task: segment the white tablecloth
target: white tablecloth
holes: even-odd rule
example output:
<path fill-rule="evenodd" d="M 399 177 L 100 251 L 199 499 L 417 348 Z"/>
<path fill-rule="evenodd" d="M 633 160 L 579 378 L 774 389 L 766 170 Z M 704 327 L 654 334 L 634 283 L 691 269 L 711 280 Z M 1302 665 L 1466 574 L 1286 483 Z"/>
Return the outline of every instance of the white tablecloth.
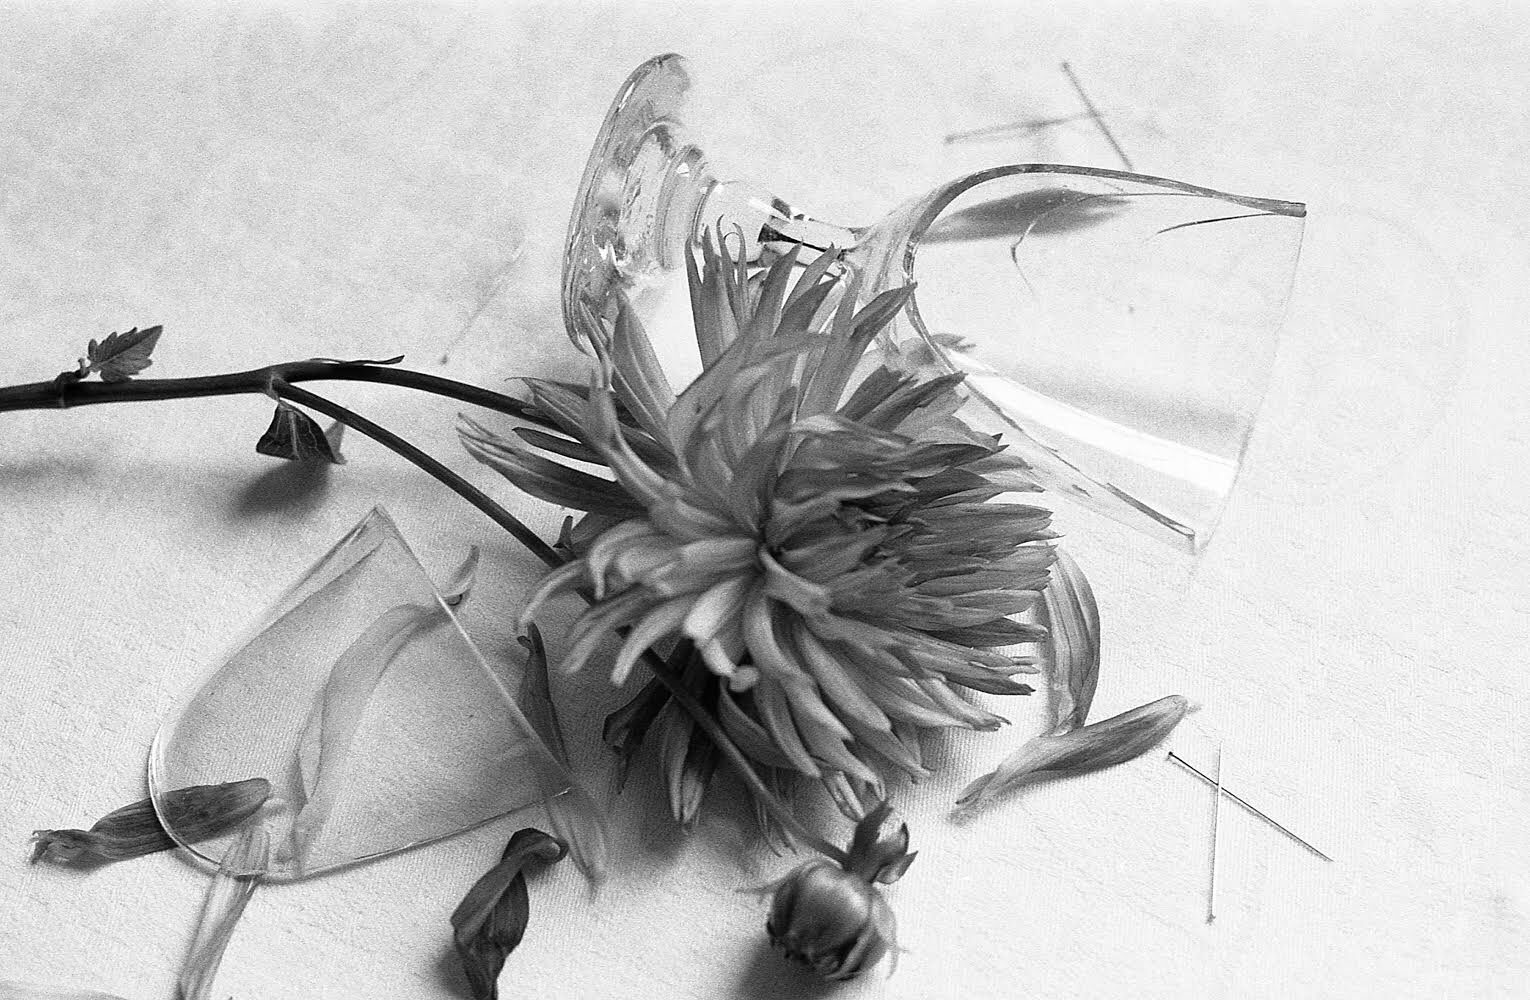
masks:
<path fill-rule="evenodd" d="M 1325 864 L 1238 809 L 1224 808 L 1216 923 L 1204 923 L 1212 793 L 1158 754 L 1085 778 L 1039 786 L 961 824 L 949 817 L 953 792 L 1040 726 L 1041 699 L 1010 707 L 1011 728 L 937 741 L 938 778 L 899 793 L 920 858 L 890 896 L 905 949 L 895 973 L 824 991 L 764 948 L 762 903 L 738 892 L 790 867 L 760 847 L 726 787 L 694 834 L 676 833 L 646 771 L 614 802 L 614 878 L 595 900 L 568 867 L 532 880 L 532 927 L 502 977 L 512 997 L 1509 997 L 1530 994 L 1526 639 L 1530 556 L 1530 338 L 1526 338 L 1526 17 L 1508 6 L 1450 17 L 1418 9 L 1149 7 L 907 3 L 885 6 L 637 5 L 276 7 L 23 5 L 0 10 L 0 383 L 50 378 L 110 330 L 164 323 L 152 376 L 205 374 L 312 356 L 387 357 L 483 385 L 573 364 L 556 308 L 562 230 L 587 148 L 615 86 L 645 56 L 679 50 L 735 110 L 713 156 L 827 217 L 856 223 L 977 164 L 1065 158 L 1115 165 L 1087 127 L 946 145 L 945 134 L 1015 121 L 1070 99 L 1057 64 L 1068 59 L 1143 171 L 1311 204 L 1307 244 L 1270 395 L 1233 503 L 1208 554 L 1188 569 L 1118 528 L 1066 511 L 1059 518 L 1103 605 L 1106 648 L 1094 718 L 1177 691 L 1201 706 L 1170 743 L 1208 765 L 1220 743 L 1230 786 L 1336 857 Z M 487 546 L 483 581 L 465 619 L 490 653 L 513 654 L 512 618 L 536 566 L 482 517 L 389 452 L 352 435 L 346 464 L 316 483 L 252 452 L 270 402 L 236 397 L 0 416 L 0 844 L 0 978 L 105 990 L 133 1000 L 168 997 L 200 903 L 206 876 L 171 854 L 82 873 L 23 861 L 32 828 L 79 825 L 144 793 L 143 763 L 159 718 L 255 615 L 374 503 L 385 503 L 430 566 L 446 567 L 473 541 Z M 255 998 L 448 998 L 465 989 L 450 960 L 448 913 L 527 815 L 344 874 L 257 892 L 226 958 L 216 994 Z M 382 387 L 337 385 L 330 395 L 413 437 L 551 535 L 559 513 L 520 497 L 456 446 L 452 403 Z M 561 681 L 577 770 L 605 795 L 610 771 L 597 734 L 610 694 Z"/>

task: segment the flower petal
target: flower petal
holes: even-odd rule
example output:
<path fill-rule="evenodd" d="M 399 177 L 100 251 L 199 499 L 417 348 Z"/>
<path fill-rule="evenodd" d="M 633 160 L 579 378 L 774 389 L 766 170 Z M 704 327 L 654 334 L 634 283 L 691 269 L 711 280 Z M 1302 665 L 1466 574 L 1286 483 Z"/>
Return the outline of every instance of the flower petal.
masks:
<path fill-rule="evenodd" d="M 1105 768 L 1131 760 L 1157 745 L 1172 731 L 1188 710 L 1188 702 L 1183 696 L 1171 695 L 1106 720 L 1056 735 L 1042 735 L 1029 740 L 1002 762 L 996 770 L 970 783 L 956 800 L 959 806 L 988 800 L 1025 779 L 1040 774 L 1071 776 Z"/>

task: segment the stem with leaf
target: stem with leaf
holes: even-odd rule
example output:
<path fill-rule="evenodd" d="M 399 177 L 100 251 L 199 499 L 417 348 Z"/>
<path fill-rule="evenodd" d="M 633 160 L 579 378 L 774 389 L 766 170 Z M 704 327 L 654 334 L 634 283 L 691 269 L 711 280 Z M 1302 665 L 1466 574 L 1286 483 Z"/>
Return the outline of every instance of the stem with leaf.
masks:
<path fill-rule="evenodd" d="M 168 400 L 255 393 L 295 403 L 325 415 L 389 448 L 448 487 L 500 526 L 550 568 L 563 564 L 564 557 L 500 504 L 425 451 L 373 421 L 295 383 L 319 381 L 355 381 L 385 384 L 423 391 L 525 419 L 536 419 L 533 409 L 515 397 L 446 378 L 394 367 L 401 357 L 379 361 L 316 359 L 287 362 L 239 372 L 185 378 L 139 379 L 133 377 L 151 364 L 148 357 L 159 337 L 158 326 L 91 342 L 87 358 L 81 359 L 79 370 L 62 371 L 55 379 L 0 388 L 0 412 L 69 408 L 100 404 Z M 842 864 L 848 855 L 808 829 L 763 781 L 745 754 L 661 657 L 649 649 L 643 661 L 708 737 L 712 739 L 749 789 L 778 821 L 801 841 Z M 102 382 L 85 381 L 92 374 L 101 374 Z"/>

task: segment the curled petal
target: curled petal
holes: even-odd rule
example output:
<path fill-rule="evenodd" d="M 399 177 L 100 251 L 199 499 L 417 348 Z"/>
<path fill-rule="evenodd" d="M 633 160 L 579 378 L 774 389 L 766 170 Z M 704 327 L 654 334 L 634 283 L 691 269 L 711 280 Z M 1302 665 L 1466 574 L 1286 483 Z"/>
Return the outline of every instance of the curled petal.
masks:
<path fill-rule="evenodd" d="M 1096 687 L 1100 662 L 1100 617 L 1095 597 L 1084 573 L 1066 552 L 1059 548 L 1051 582 L 1043 594 L 1042 618 L 1050 633 L 1050 669 L 1048 677 L 1055 736 L 1085 725 Z"/>
<path fill-rule="evenodd" d="M 99 819 L 89 830 L 66 829 L 34 831 L 31 861 L 46 859 L 57 862 L 112 862 L 176 848 L 177 842 L 164 827 L 151 799 L 145 799 L 120 808 Z M 262 777 L 229 783 L 193 786 L 171 791 L 161 796 L 160 806 L 176 835 L 188 843 L 208 839 L 232 830 L 259 810 L 271 794 L 271 784 Z"/>
<path fill-rule="evenodd" d="M 476 1000 L 493 1000 L 498 996 L 497 979 L 507 957 L 520 943 L 529 920 L 529 901 L 524 872 L 525 865 L 534 861 L 550 865 L 566 855 L 566 847 L 561 841 L 533 828 L 525 828 L 512 836 L 498 864 L 475 883 L 450 917 L 454 933 L 454 944 Z"/>

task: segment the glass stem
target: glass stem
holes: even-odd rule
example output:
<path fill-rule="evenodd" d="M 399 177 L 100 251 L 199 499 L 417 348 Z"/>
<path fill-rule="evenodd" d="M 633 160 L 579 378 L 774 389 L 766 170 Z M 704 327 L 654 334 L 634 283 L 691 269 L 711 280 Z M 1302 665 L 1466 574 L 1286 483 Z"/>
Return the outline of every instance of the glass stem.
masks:
<path fill-rule="evenodd" d="M 724 240 L 739 234 L 743 239 L 742 255 L 749 263 L 766 265 L 796 246 L 800 246 L 799 261 L 805 265 L 830 248 L 839 253 L 849 252 L 859 244 L 866 230 L 824 222 L 795 209 L 784 201 L 760 189 L 738 182 L 712 182 L 699 201 L 685 233 L 686 238 L 704 239 L 710 231 Z"/>

